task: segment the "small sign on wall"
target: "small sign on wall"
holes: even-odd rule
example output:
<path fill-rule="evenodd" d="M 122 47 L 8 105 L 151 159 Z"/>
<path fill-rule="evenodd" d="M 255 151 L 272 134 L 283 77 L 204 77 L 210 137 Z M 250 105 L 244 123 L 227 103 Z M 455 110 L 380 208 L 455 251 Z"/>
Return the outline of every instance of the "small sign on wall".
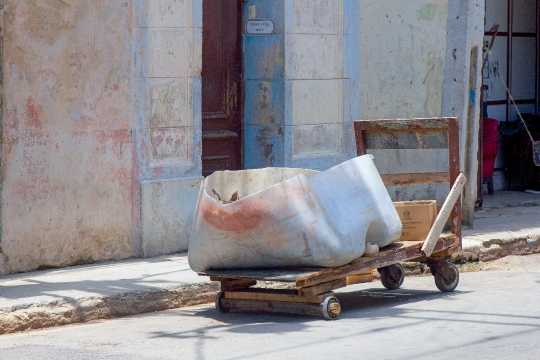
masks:
<path fill-rule="evenodd" d="M 274 33 L 274 22 L 270 19 L 247 19 L 245 29 L 245 34 L 251 36 L 272 36 Z"/>

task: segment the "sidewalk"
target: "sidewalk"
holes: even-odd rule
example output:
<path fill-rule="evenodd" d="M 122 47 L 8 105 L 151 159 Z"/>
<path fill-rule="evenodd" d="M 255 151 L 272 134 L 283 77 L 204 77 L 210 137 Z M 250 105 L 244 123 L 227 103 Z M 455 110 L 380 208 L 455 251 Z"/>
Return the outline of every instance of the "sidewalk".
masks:
<path fill-rule="evenodd" d="M 200 277 L 189 269 L 186 253 L 149 259 L 137 259 L 12 275 L 0 277 L 0 334 L 138 314 L 203 303 L 213 302 L 215 293 L 219 290 L 219 284 L 210 282 L 207 277 Z M 509 192 L 485 197 L 483 209 L 476 212 L 475 229 L 463 229 L 463 251 L 454 258 L 458 261 L 486 261 L 512 254 L 540 253 L 540 195 Z"/>
<path fill-rule="evenodd" d="M 477 208 L 475 214 L 474 229 L 463 228 L 463 249 L 461 253 L 454 256 L 452 260 L 463 261 L 488 261 L 509 255 L 520 255 L 536 253 L 540 253 L 540 195 L 521 192 L 508 191 L 497 193 L 493 196 L 484 196 L 483 208 Z"/>

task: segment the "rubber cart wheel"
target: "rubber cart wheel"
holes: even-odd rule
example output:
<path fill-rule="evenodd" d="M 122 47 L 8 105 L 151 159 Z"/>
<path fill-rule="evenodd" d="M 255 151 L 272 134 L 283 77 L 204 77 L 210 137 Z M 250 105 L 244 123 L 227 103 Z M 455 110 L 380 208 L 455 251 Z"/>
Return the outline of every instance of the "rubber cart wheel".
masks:
<path fill-rule="evenodd" d="M 459 282 L 459 272 L 456 266 L 452 263 L 448 263 L 449 274 L 447 274 L 447 280 L 439 272 L 435 272 L 434 275 L 435 283 L 438 289 L 442 292 L 452 292 L 457 286 Z"/>
<path fill-rule="evenodd" d="M 225 313 L 229 312 L 229 309 L 224 308 L 221 304 L 221 300 L 224 298 L 225 294 L 223 291 L 221 291 L 216 295 L 215 302 L 215 306 L 217 310 L 221 313 Z"/>
<path fill-rule="evenodd" d="M 390 290 L 395 290 L 400 288 L 404 281 L 405 273 L 403 266 L 399 263 L 391 265 L 379 269 L 380 276 L 382 285 L 386 288 Z"/>
<path fill-rule="evenodd" d="M 333 296 L 330 296 L 325 299 L 322 305 L 323 309 L 323 314 L 326 320 L 335 320 L 338 315 L 339 315 L 341 311 L 341 307 L 339 303 L 338 299 Z"/>

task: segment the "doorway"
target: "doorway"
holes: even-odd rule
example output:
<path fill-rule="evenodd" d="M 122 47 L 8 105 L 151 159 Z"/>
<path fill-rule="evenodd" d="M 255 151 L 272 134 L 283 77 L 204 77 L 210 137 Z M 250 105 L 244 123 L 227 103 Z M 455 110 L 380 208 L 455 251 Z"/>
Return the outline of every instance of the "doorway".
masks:
<path fill-rule="evenodd" d="M 203 0 L 202 93 L 202 175 L 207 176 L 216 171 L 225 170 L 238 170 L 243 168 L 243 128 L 242 124 L 243 112 L 243 61 L 242 40 L 243 0 Z"/>
<path fill-rule="evenodd" d="M 509 0 L 486 0 L 485 39 L 485 48 L 494 35 L 496 38 L 483 74 L 484 85 L 486 85 L 488 97 L 487 102 L 488 108 L 499 121 L 516 121 L 516 112 L 505 88 L 506 84 L 521 112 L 540 112 L 540 104 L 539 89 L 540 83 L 538 75 L 539 70 L 538 43 L 540 39 L 540 34 L 538 21 L 540 6 L 540 0 L 523 0 L 519 1 Z M 496 35 L 493 30 L 495 25 L 499 25 Z M 499 75 L 503 78 L 504 83 L 498 79 Z"/>
<path fill-rule="evenodd" d="M 496 190 L 540 190 L 540 168 L 534 166 L 530 139 L 523 126 L 520 118 L 508 93 L 511 93 L 520 112 L 536 140 L 540 139 L 540 0 L 486 0 L 484 54 L 487 58 L 486 65 L 483 69 L 483 78 L 485 109 L 484 117 L 492 119 L 493 127 L 498 129 L 493 136 L 498 145 L 494 148 L 498 158 L 490 168 L 493 174 L 490 185 Z M 495 38 L 491 49 L 490 44 L 494 36 Z"/>

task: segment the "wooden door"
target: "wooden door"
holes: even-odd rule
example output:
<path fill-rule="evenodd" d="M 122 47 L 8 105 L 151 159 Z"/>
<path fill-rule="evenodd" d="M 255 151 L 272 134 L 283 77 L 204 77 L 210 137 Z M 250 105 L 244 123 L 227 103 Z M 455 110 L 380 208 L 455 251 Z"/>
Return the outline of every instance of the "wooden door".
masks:
<path fill-rule="evenodd" d="M 242 98 L 242 37 L 241 33 L 242 25 L 242 0 L 203 0 L 202 99 L 202 157 L 203 177 L 219 170 L 237 170 L 242 168 Z"/>

